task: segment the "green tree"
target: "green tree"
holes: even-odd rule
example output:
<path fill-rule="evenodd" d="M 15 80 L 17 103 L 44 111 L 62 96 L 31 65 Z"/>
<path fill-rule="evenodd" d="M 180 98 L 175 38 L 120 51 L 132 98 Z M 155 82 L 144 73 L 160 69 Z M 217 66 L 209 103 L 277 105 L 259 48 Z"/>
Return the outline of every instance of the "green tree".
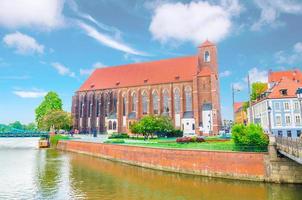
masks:
<path fill-rule="evenodd" d="M 55 130 L 59 130 L 61 129 L 66 130 L 70 130 L 72 126 L 72 118 L 70 113 L 60 110 L 54 110 L 47 113 L 40 122 L 41 128 L 42 130 L 49 131 L 51 127 L 54 127 Z"/>
<path fill-rule="evenodd" d="M 48 93 L 44 98 L 43 102 L 36 108 L 35 112 L 36 118 L 36 122 L 39 129 L 43 128 L 42 127 L 41 121 L 44 117 L 46 115 L 50 112 L 56 110 L 62 110 L 62 101 L 59 97 L 57 93 L 53 92 L 48 92 Z"/>
<path fill-rule="evenodd" d="M 261 126 L 253 124 L 248 124 L 250 125 L 246 126 L 242 124 L 237 124 L 232 127 L 232 138 L 234 141 L 236 145 L 245 146 L 264 147 L 266 147 L 267 146 L 269 142 L 268 137 L 264 132 Z"/>
<path fill-rule="evenodd" d="M 31 123 L 30 123 L 26 125 L 25 126 L 25 130 L 33 131 L 37 130 L 37 127 L 35 123 L 33 122 Z"/>
<path fill-rule="evenodd" d="M 257 82 L 256 82 L 252 84 L 252 91 L 251 98 L 252 100 L 256 100 L 259 95 L 260 97 L 260 94 L 266 91 L 268 87 L 267 88 L 267 83 Z"/>
<path fill-rule="evenodd" d="M 24 128 L 24 127 L 21 123 L 20 121 L 16 121 L 14 122 L 9 124 L 10 129 L 11 128 L 23 130 Z"/>

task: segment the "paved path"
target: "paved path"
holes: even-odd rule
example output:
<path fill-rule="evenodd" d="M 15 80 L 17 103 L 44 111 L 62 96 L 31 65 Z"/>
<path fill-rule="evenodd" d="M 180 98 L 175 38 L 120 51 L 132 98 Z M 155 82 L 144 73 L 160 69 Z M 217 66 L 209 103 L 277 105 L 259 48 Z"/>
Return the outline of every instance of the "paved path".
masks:
<path fill-rule="evenodd" d="M 107 134 L 101 134 L 96 136 L 98 137 L 93 137 L 93 135 L 89 134 L 85 134 L 87 135 L 75 135 L 73 140 L 87 142 L 102 143 L 106 140 L 107 140 L 108 136 Z"/>

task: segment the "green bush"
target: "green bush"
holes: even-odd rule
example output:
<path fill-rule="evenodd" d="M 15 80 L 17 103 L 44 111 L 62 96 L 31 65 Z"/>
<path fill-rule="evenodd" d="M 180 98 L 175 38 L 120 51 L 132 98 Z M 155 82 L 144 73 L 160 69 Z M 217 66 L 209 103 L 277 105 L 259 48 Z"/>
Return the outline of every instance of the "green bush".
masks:
<path fill-rule="evenodd" d="M 50 143 L 52 147 L 56 147 L 58 143 L 59 140 L 66 140 L 70 139 L 69 136 L 68 136 L 57 134 L 58 135 L 54 135 L 50 136 Z"/>
<path fill-rule="evenodd" d="M 115 139 L 113 140 L 109 140 L 105 141 L 105 143 L 112 144 L 121 144 L 126 142 L 122 139 Z"/>
<path fill-rule="evenodd" d="M 246 126 L 242 124 L 237 124 L 232 127 L 232 140 L 233 138 L 235 144 L 241 146 L 245 146 L 262 147 L 266 147 L 268 144 L 269 143 L 268 136 L 264 134 L 264 132 L 261 126 L 253 124 Z"/>
<path fill-rule="evenodd" d="M 107 138 L 112 139 L 116 139 L 121 138 L 121 139 L 125 138 L 129 138 L 129 135 L 126 133 L 114 133 L 112 134 Z"/>

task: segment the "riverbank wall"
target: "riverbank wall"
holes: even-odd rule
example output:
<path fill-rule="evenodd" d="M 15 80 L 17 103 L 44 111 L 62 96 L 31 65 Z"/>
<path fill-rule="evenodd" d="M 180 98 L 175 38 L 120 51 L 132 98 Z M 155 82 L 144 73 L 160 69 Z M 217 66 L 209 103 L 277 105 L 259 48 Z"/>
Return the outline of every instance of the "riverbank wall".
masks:
<path fill-rule="evenodd" d="M 234 179 L 257 181 L 263 181 L 283 183 L 302 183 L 302 168 L 295 164 L 285 158 L 281 158 L 283 162 L 279 162 L 277 157 L 271 156 L 267 153 L 235 152 L 214 151 L 173 149 L 154 148 L 123 145 L 110 144 L 86 142 L 74 141 L 59 141 L 57 148 L 59 150 L 68 151 L 90 155 L 111 160 L 148 168 L 166 171 L 215 177 Z M 286 172 L 294 169 L 299 171 L 291 172 Z M 279 173 L 281 169 L 283 170 L 281 174 Z"/>

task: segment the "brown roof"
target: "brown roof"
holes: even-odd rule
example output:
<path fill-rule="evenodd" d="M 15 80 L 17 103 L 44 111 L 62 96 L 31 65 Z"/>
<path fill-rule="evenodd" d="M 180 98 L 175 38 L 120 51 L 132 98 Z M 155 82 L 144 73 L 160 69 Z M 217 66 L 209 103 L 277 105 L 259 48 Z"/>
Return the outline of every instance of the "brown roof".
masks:
<path fill-rule="evenodd" d="M 287 78 L 293 80 L 299 80 L 297 81 L 302 82 L 302 72 L 298 69 L 294 70 L 282 71 L 270 72 L 269 75 L 268 79 L 269 83 L 275 82 L 279 82 L 282 78 Z"/>
<path fill-rule="evenodd" d="M 296 92 L 299 87 L 302 87 L 302 82 L 297 82 L 297 80 L 293 80 L 286 77 L 283 77 L 278 83 L 272 87 L 270 93 L 267 98 L 273 99 L 280 98 L 295 98 L 296 96 Z M 283 90 L 287 90 L 287 95 L 282 95 L 281 91 Z"/>
<path fill-rule="evenodd" d="M 176 82 L 185 81 L 189 81 L 193 80 L 193 76 L 196 75 L 197 63 L 198 59 L 197 56 L 189 56 L 187 57 L 182 57 L 148 62 L 129 64 L 119 66 L 103 68 L 96 69 L 88 79 L 84 83 L 80 88 L 79 91 L 95 90 L 100 89 L 104 89 L 135 86 L 155 84 Z M 209 69 L 205 68 L 197 75 L 199 76 L 208 75 L 211 73 Z"/>

